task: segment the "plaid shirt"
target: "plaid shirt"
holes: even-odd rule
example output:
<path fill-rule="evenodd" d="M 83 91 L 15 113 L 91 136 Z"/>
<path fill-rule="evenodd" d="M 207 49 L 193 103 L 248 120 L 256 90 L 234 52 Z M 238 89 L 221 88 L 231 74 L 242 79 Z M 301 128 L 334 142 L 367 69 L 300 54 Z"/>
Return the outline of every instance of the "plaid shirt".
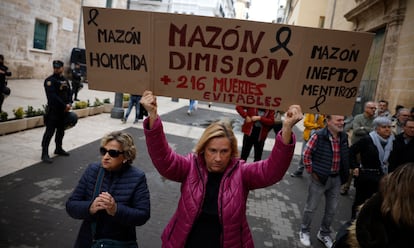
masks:
<path fill-rule="evenodd" d="M 316 148 L 316 144 L 318 139 L 318 135 L 312 135 L 308 142 L 306 144 L 306 148 L 304 151 L 303 158 L 303 162 L 305 166 L 307 171 L 312 174 L 312 153 Z M 339 171 L 340 161 L 340 150 L 339 137 L 335 138 L 330 134 L 329 136 L 329 140 L 331 141 L 332 150 L 333 154 L 332 160 L 331 173 L 336 175 Z"/>

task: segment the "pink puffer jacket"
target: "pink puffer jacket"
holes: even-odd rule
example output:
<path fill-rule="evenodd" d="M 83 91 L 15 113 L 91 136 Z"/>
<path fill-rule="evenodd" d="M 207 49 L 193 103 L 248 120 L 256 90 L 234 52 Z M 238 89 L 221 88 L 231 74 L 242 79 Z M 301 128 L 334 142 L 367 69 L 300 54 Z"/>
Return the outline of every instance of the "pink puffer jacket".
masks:
<path fill-rule="evenodd" d="M 222 247 L 254 247 L 253 242 L 246 215 L 246 203 L 249 190 L 270 186 L 282 179 L 290 164 L 294 152 L 295 136 L 292 143 L 288 145 L 283 144 L 279 133 L 272 151 L 268 159 L 252 163 L 246 163 L 238 158 L 232 159 L 223 176 L 218 197 L 219 217 L 223 227 L 222 240 Z M 163 247 L 170 248 L 179 248 L 184 246 L 193 224 L 200 212 L 205 192 L 207 180 L 207 170 L 202 156 L 191 154 L 184 156 L 175 153 L 168 145 L 160 118 L 158 118 L 150 131 L 148 127 L 148 118 L 144 122 L 144 129 L 148 151 L 154 165 L 161 175 L 171 180 L 181 182 L 181 195 L 176 212 L 164 230 L 162 236 Z"/>

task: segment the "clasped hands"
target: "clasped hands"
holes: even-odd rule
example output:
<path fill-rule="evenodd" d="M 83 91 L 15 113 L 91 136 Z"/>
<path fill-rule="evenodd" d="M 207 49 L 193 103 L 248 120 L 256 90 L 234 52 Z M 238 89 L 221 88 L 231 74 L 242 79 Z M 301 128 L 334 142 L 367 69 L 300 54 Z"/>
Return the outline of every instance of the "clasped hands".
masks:
<path fill-rule="evenodd" d="M 114 198 L 107 192 L 101 192 L 98 197 L 95 198 L 90 207 L 89 210 L 90 213 L 93 214 L 100 210 L 105 210 L 109 215 L 114 216 L 116 212 L 117 208 L 117 205 Z"/>

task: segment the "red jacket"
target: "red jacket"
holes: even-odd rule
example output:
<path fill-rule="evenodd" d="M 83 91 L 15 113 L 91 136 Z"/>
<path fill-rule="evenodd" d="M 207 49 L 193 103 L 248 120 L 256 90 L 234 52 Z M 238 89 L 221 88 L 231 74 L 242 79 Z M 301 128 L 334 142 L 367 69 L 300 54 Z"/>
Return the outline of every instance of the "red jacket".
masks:
<path fill-rule="evenodd" d="M 274 124 L 275 112 L 276 111 L 265 109 L 265 114 L 261 117 L 260 121 L 262 125 L 262 127 L 260 133 L 259 140 L 262 141 L 266 139 L 269 131 L 271 130 Z M 258 110 L 259 109 L 255 108 L 240 106 L 236 106 L 236 109 L 240 116 L 241 116 L 245 119 L 248 116 L 252 117 L 253 116 L 258 116 Z M 244 134 L 250 136 L 253 129 L 253 124 L 256 122 L 247 122 L 245 121 L 241 129 Z"/>
<path fill-rule="evenodd" d="M 270 186 L 282 179 L 290 164 L 294 152 L 295 136 L 292 137 L 293 143 L 284 145 L 279 132 L 272 151 L 268 159 L 250 163 L 246 163 L 238 158 L 232 158 L 224 173 L 220 186 L 218 207 L 219 217 L 223 227 L 222 238 L 222 247 L 226 248 L 231 247 L 254 247 L 252 236 L 247 222 L 246 211 L 246 203 L 249 191 Z M 189 154 L 185 156 L 175 153 L 169 146 L 165 136 L 159 116 L 151 130 L 144 128 L 148 150 L 150 156 L 154 165 L 161 175 L 171 180 L 181 182 L 181 194 L 176 212 L 171 219 L 164 230 L 162 236 L 163 248 L 175 248 L 184 247 L 185 243 L 194 223 L 200 212 L 204 197 L 208 174 L 202 154 Z M 144 122 L 144 127 L 148 127 L 148 118 Z"/>

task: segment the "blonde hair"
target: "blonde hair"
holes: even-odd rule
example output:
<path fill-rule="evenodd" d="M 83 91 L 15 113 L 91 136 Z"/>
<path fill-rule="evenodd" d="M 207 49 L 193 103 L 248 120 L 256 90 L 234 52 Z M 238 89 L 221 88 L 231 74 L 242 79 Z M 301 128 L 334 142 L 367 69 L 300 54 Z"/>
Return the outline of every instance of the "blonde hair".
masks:
<path fill-rule="evenodd" d="M 218 122 L 214 122 L 207 127 L 200 138 L 194 149 L 195 153 L 199 154 L 203 153 L 207 144 L 211 139 L 215 138 L 224 137 L 229 139 L 231 148 L 231 157 L 238 157 L 238 153 L 237 140 L 236 136 L 235 136 L 231 126 L 228 122 L 222 121 L 216 121 Z"/>
<path fill-rule="evenodd" d="M 127 161 L 126 164 L 131 164 L 134 159 L 136 158 L 137 152 L 132 136 L 128 133 L 121 131 L 114 131 L 107 134 L 102 138 L 101 142 L 101 146 L 105 146 L 108 142 L 115 140 L 116 141 L 120 144 L 122 148 L 123 154 Z"/>
<path fill-rule="evenodd" d="M 381 211 L 383 215 L 389 214 L 396 224 L 405 224 L 414 227 L 414 213 L 413 209 L 414 203 L 414 163 L 410 162 L 400 166 L 394 171 L 382 179 L 380 191 L 381 191 L 383 197 L 383 201 L 381 207 Z"/>

